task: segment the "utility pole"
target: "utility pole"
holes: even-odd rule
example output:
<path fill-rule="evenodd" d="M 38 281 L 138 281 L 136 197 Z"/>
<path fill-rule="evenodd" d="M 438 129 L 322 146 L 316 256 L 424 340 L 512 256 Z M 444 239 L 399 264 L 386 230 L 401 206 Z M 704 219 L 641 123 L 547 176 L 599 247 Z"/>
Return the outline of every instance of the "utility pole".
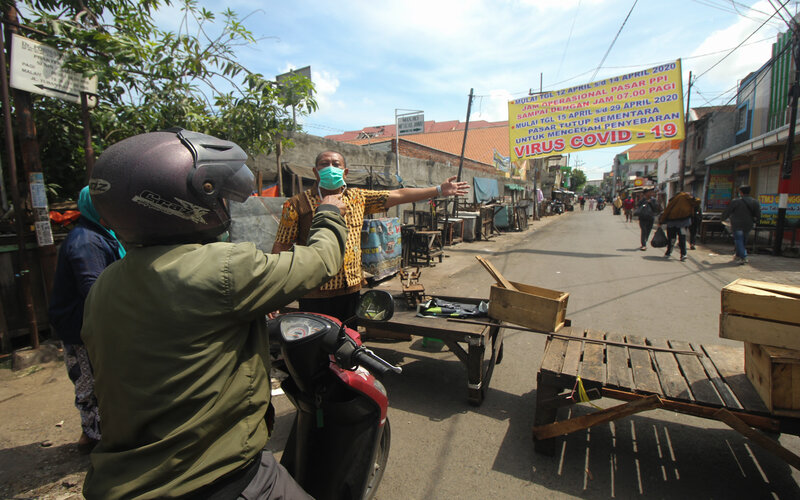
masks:
<path fill-rule="evenodd" d="M 684 118 L 684 134 L 685 134 L 681 149 L 679 165 L 679 192 L 684 192 L 685 176 L 685 171 L 686 153 L 688 138 L 688 128 L 690 108 L 690 102 L 692 82 L 692 73 L 690 70 L 689 75 L 689 81 L 687 93 L 686 111 Z"/>
<path fill-rule="evenodd" d="M 457 181 L 461 181 L 461 178 L 465 153 L 465 149 L 467 140 L 468 132 L 471 110 L 471 106 L 473 99 L 473 93 L 474 89 L 472 87 L 470 90 L 465 126 L 462 144 L 461 157 L 460 155 L 459 167 L 457 177 Z M 457 216 L 457 208 L 458 198 L 457 195 L 454 199 L 453 210 L 454 216 Z"/>
<path fill-rule="evenodd" d="M 779 182 L 779 200 L 775 239 L 773 250 L 773 255 L 781 255 L 788 200 L 789 185 L 793 166 L 793 147 L 797 117 L 798 99 L 800 95 L 800 41 L 798 37 L 798 27 L 796 22 L 792 19 L 792 57 L 795 68 L 794 81 L 791 88 L 789 96 L 791 100 L 789 130 L 783 162 L 781 178 Z"/>
<path fill-rule="evenodd" d="M 10 99 L 7 75 L 6 44 L 4 38 L 0 43 L 0 90 L 2 94 L 6 151 L 9 168 L 9 182 L 14 206 L 17 236 L 18 256 L 18 269 L 16 275 L 19 280 L 20 289 L 28 324 L 31 346 L 34 350 L 39 348 L 38 327 L 33 298 L 29 256 L 26 249 L 26 223 L 25 219 L 26 211 L 20 191 L 20 183 L 17 174 L 14 142 L 12 128 Z M 8 7 L 3 16 L 8 20 L 16 21 L 16 10 L 12 7 Z M 14 29 L 7 29 L 4 23 L 2 34 L 3 39 L 7 34 L 9 42 Z M 21 94 L 28 94 L 21 91 L 15 91 L 15 98 Z M 15 100 L 18 109 L 21 103 Z"/>

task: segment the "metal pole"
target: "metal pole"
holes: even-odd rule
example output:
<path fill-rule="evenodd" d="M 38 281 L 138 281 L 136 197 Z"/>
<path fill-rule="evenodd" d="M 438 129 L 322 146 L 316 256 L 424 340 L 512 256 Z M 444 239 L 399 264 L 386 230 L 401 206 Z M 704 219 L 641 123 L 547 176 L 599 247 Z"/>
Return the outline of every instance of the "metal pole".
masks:
<path fill-rule="evenodd" d="M 88 94 L 85 92 L 81 92 L 81 113 L 83 124 L 86 171 L 86 177 L 87 185 L 92 174 L 94 163 L 94 154 L 92 142 L 91 124 L 90 119 L 88 103 Z"/>
<path fill-rule="evenodd" d="M 6 34 L 5 25 L 0 34 L 0 90 L 4 119 L 6 155 L 9 168 L 9 179 L 13 205 L 14 205 L 17 236 L 18 254 L 18 269 L 16 276 L 19 280 L 21 292 L 30 332 L 31 345 L 35 350 L 39 347 L 37 319 L 34 307 L 28 258 L 25 246 L 26 240 L 24 216 L 25 212 L 20 195 L 16 164 L 16 158 L 13 136 L 8 82 L 6 70 L 7 62 L 4 38 Z"/>
<path fill-rule="evenodd" d="M 688 124 L 690 108 L 690 102 L 692 82 L 692 73 L 690 70 L 689 75 L 689 83 L 687 93 L 687 97 L 686 110 L 684 118 L 684 132 L 685 136 L 682 143 L 679 166 L 679 192 L 684 192 L 685 174 L 685 167 L 688 132 Z"/>
<path fill-rule="evenodd" d="M 284 197 L 282 165 L 281 163 L 282 145 L 280 139 L 279 139 L 276 150 L 276 164 L 277 172 L 278 192 L 280 197 Z"/>
<path fill-rule="evenodd" d="M 461 177 L 463 169 L 463 165 L 469 125 L 471 110 L 471 106 L 473 98 L 473 89 L 471 87 L 469 97 L 466 118 L 464 133 L 462 142 L 462 146 L 457 177 L 457 181 L 461 181 Z M 454 196 L 453 211 L 454 216 L 457 216 L 458 211 L 457 207 L 458 201 L 458 197 Z"/>
<path fill-rule="evenodd" d="M 399 109 L 395 109 L 395 143 L 396 165 L 396 179 L 400 178 L 399 172 L 400 168 L 399 157 L 400 156 L 399 149 L 399 134 L 398 117 L 397 113 Z"/>
<path fill-rule="evenodd" d="M 798 41 L 797 24 L 793 22 L 792 28 L 793 58 L 795 69 L 794 81 L 790 93 L 791 102 L 789 130 L 785 152 L 783 160 L 781 180 L 779 182 L 779 201 L 773 255 L 781 255 L 788 199 L 789 184 L 793 166 L 793 148 L 797 117 L 798 99 L 800 95 L 800 39 Z"/>

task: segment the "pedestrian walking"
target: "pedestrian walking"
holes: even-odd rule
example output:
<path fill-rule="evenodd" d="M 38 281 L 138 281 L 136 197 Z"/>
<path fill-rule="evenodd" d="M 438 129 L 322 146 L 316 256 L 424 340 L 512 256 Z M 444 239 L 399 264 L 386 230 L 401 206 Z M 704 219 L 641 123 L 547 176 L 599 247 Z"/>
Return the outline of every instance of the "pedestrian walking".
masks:
<path fill-rule="evenodd" d="M 640 230 L 640 250 L 644 252 L 647 248 L 647 244 L 656 216 L 660 211 L 660 207 L 658 203 L 653 197 L 653 189 L 644 190 L 643 196 L 639 201 L 636 208 L 635 213 L 638 219 Z"/>
<path fill-rule="evenodd" d="M 621 212 L 621 208 L 623 203 L 622 199 L 619 194 L 617 194 L 612 203 L 613 207 L 613 215 L 619 215 Z"/>
<path fill-rule="evenodd" d="M 695 198 L 696 205 L 694 211 L 692 218 L 692 223 L 690 227 L 690 249 L 692 250 L 696 249 L 695 242 L 696 244 L 696 237 L 701 227 L 702 223 L 702 214 L 701 199 Z"/>
<path fill-rule="evenodd" d="M 589 211 L 593 211 L 594 209 L 595 202 L 594 198 L 590 198 L 589 201 Z"/>
<path fill-rule="evenodd" d="M 748 264 L 746 248 L 747 237 L 754 224 L 759 221 L 761 212 L 759 202 L 753 198 L 749 196 L 751 189 L 749 185 L 742 185 L 739 189 L 739 198 L 733 200 L 723 212 L 719 218 L 724 221 L 730 218 L 732 232 L 734 239 L 736 255 L 734 261 L 741 265 Z"/>
<path fill-rule="evenodd" d="M 585 210 L 584 209 L 586 200 L 585 200 L 584 196 L 580 196 L 579 198 L 579 202 L 581 211 Z"/>
<path fill-rule="evenodd" d="M 625 215 L 626 222 L 632 222 L 633 218 L 633 211 L 635 204 L 634 200 L 629 193 L 622 203 L 622 207 Z"/>
<path fill-rule="evenodd" d="M 671 198 L 659 219 L 658 227 L 666 222 L 667 228 L 668 245 L 664 257 L 669 258 L 676 239 L 677 238 L 680 251 L 680 260 L 685 262 L 687 253 L 686 244 L 687 234 L 692 222 L 692 217 L 697 199 L 685 192 L 681 192 Z"/>

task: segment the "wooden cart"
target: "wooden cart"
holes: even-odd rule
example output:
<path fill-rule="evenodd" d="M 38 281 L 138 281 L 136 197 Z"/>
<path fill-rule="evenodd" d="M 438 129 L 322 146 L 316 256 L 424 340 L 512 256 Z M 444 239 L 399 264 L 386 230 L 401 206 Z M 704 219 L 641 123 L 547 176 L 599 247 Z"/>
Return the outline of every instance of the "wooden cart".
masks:
<path fill-rule="evenodd" d="M 578 340 L 550 336 L 547 340 L 540 370 L 537 375 L 536 411 L 533 430 L 535 451 L 552 455 L 555 450 L 554 438 L 643 411 L 659 408 L 721 421 L 781 458 L 794 467 L 800 470 L 800 458 L 756 429 L 800 435 L 800 418 L 772 415 L 745 374 L 743 348 L 722 345 L 702 345 L 681 341 L 671 341 L 572 328 L 561 329 L 558 335 L 570 335 Z M 557 422 L 557 409 L 579 402 L 581 385 L 586 399 L 610 398 L 625 401 L 622 405 Z M 613 343 L 635 344 L 648 347 L 643 349 L 610 344 Z M 586 339 L 606 340 L 611 343 L 588 343 Z M 674 351 L 692 351 L 702 355 L 682 354 Z"/>
<path fill-rule="evenodd" d="M 502 357 L 503 335 L 502 323 L 496 322 L 491 326 L 460 324 L 449 322 L 444 318 L 416 317 L 416 310 L 404 310 L 400 305 L 400 310 L 396 310 L 392 319 L 387 322 L 377 323 L 360 320 L 359 324 L 365 327 L 367 337 L 386 337 L 397 338 L 406 335 L 440 339 L 467 367 L 467 396 L 470 403 L 477 406 L 481 404 L 488 388 L 495 365 L 500 363 Z M 472 304 L 477 304 L 483 299 L 437 296 L 437 298 L 448 301 Z"/>

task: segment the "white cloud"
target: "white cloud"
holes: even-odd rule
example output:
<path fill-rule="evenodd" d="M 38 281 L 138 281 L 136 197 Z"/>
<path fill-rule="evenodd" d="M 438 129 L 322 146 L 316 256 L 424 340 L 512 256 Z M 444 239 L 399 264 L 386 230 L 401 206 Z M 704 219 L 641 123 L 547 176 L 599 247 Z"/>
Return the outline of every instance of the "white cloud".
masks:
<path fill-rule="evenodd" d="M 780 32 L 786 31 L 787 27 L 777 15 L 759 29 L 764 20 L 776 10 L 768 2 L 763 0 L 753 5 L 749 11 L 742 13 L 748 17 L 739 17 L 735 23 L 725 28 L 714 31 L 698 45 L 691 55 L 695 56 L 717 52 L 718 53 L 693 60 L 693 78 L 701 77 L 700 84 L 705 88 L 728 89 L 752 71 L 756 70 L 771 58 L 771 46 Z M 731 49 L 757 30 L 747 42 L 729 55 L 721 63 L 717 64 Z M 771 38 L 757 43 L 748 43 L 760 39 Z"/>

